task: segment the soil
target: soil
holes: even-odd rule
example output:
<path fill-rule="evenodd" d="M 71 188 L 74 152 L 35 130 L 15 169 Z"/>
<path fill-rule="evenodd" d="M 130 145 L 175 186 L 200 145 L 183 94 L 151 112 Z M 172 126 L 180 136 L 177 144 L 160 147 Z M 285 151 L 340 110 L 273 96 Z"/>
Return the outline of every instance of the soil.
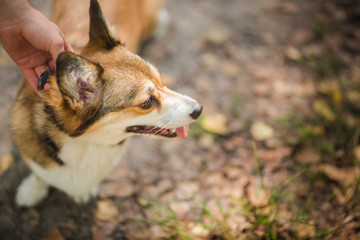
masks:
<path fill-rule="evenodd" d="M 0 48 L 0 127 L 0 163 L 14 155 L 15 162 L 8 167 L 0 167 L 0 239 L 314 239 L 360 239 L 359 176 L 359 163 L 360 158 L 358 118 L 360 70 L 360 6 L 358 1 L 344 0 L 333 1 L 233 0 L 167 0 L 165 4 L 172 21 L 164 35 L 153 39 L 144 46 L 140 54 L 159 68 L 165 83 L 171 88 L 196 99 L 204 105 L 203 117 L 190 127 L 190 137 L 186 139 L 165 140 L 139 136 L 131 138 L 122 162 L 101 184 L 99 197 L 84 205 L 78 206 L 62 192 L 52 188 L 48 198 L 34 208 L 19 208 L 14 203 L 16 188 L 29 173 L 29 169 L 21 159 L 12 143 L 8 128 L 9 113 L 23 74 Z M 30 2 L 49 17 L 51 1 L 36 0 Z"/>

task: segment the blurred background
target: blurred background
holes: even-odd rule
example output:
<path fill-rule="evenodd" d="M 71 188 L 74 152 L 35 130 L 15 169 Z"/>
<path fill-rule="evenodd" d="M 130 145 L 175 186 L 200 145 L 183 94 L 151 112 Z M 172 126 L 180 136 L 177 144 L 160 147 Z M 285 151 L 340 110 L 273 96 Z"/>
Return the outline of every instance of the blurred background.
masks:
<path fill-rule="evenodd" d="M 356 0 L 298 0 L 167 0 L 165 5 L 170 15 L 171 23 L 165 34 L 147 43 L 139 54 L 159 68 L 164 83 L 171 88 L 196 99 L 204 105 L 202 117 L 190 127 L 189 139 L 163 140 L 140 136 L 131 138 L 124 159 L 111 175 L 102 182 L 98 198 L 83 206 L 78 206 L 58 190 L 53 189 L 47 199 L 35 208 L 20 209 L 15 206 L 13 200 L 16 188 L 29 171 L 14 149 L 8 129 L 10 109 L 15 98 L 22 74 L 4 51 L 0 48 L 0 239 L 360 239 L 359 174 L 360 147 L 359 143 L 360 83 L 360 3 Z M 33 0 L 31 4 L 50 17 L 51 1 Z"/>

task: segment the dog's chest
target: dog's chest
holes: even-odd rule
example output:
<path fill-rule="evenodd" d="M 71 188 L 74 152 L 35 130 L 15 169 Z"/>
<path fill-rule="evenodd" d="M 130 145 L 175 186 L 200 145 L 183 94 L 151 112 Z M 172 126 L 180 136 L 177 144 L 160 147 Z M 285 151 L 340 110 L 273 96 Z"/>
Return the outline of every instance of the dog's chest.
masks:
<path fill-rule="evenodd" d="M 58 155 L 60 159 L 62 159 L 68 167 L 75 170 L 84 171 L 82 170 L 93 172 L 101 171 L 107 169 L 113 168 L 121 157 L 122 151 L 123 153 L 124 144 L 116 145 L 108 145 L 93 143 L 87 141 L 83 141 L 75 139 L 73 139 L 66 142 L 61 149 Z"/>
<path fill-rule="evenodd" d="M 34 164 L 31 167 L 37 175 L 50 184 L 60 189 L 73 196 L 84 194 L 88 192 L 102 180 L 117 164 L 121 158 L 125 144 L 117 145 L 106 145 L 91 143 L 75 139 L 70 139 L 64 144 L 59 153 L 58 156 L 65 164 L 59 167 L 48 169 L 44 169 Z"/>

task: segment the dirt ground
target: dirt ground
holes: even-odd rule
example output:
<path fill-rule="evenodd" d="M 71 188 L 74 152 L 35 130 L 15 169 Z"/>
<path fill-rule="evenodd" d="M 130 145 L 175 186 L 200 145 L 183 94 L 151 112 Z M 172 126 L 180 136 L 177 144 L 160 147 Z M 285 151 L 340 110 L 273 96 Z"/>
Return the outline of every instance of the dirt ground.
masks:
<path fill-rule="evenodd" d="M 17 208 L 14 203 L 16 188 L 29 171 L 14 148 L 7 128 L 10 109 L 21 78 L 21 73 L 2 50 L 0 50 L 0 127 L 0 239 L 360 239 L 359 175 L 360 147 L 359 143 L 360 87 L 360 2 L 354 0 L 320 1 L 262 0 L 166 0 L 166 6 L 171 18 L 171 23 L 164 36 L 154 39 L 143 48 L 141 55 L 158 67 L 163 76 L 163 80 L 170 88 L 193 97 L 203 104 L 204 111 L 201 119 L 190 127 L 190 138 L 167 140 L 138 136 L 131 139 L 122 162 L 101 184 L 99 197 L 86 205 L 78 206 L 62 192 L 52 189 L 48 198 L 34 208 Z M 35 0 L 31 2 L 49 17 L 51 1 Z"/>

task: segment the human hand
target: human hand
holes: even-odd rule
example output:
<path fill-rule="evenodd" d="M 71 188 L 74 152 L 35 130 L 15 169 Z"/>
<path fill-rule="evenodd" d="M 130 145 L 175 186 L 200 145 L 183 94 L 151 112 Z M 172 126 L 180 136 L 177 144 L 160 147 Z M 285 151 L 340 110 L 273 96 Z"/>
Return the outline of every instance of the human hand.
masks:
<path fill-rule="evenodd" d="M 43 72 L 51 70 L 55 70 L 55 61 L 59 53 L 66 51 L 74 51 L 67 42 L 59 28 L 40 12 L 35 9 L 25 0 L 0 0 L 2 4 L 2 10 L 0 10 L 0 41 L 3 47 L 9 55 L 23 72 L 27 80 L 37 93 L 38 80 Z M 44 88 L 46 90 L 50 89 L 50 84 L 46 84 Z"/>

